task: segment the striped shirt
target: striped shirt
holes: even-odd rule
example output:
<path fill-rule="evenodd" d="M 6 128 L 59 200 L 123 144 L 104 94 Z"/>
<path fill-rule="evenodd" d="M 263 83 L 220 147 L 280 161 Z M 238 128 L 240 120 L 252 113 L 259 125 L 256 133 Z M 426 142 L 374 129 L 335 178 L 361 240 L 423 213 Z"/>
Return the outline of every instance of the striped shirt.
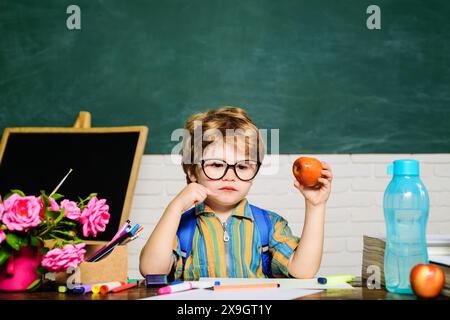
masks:
<path fill-rule="evenodd" d="M 184 271 L 182 261 L 180 248 L 177 236 L 173 247 L 174 257 L 174 264 L 170 275 L 176 280 L 197 280 L 201 277 L 236 277 L 240 278 L 253 277 L 266 277 L 262 271 L 261 246 L 261 238 L 254 221 L 251 208 L 245 197 L 236 206 L 225 224 L 222 224 L 211 208 L 203 202 L 196 207 L 196 226 L 193 237 L 191 254 L 187 257 Z M 269 248 L 272 258 L 271 265 L 273 277 L 289 277 L 288 266 L 289 259 L 297 247 L 300 239 L 293 235 L 285 219 L 273 212 L 267 210 L 270 223 Z M 224 235 L 228 234 L 229 240 L 225 242 Z"/>

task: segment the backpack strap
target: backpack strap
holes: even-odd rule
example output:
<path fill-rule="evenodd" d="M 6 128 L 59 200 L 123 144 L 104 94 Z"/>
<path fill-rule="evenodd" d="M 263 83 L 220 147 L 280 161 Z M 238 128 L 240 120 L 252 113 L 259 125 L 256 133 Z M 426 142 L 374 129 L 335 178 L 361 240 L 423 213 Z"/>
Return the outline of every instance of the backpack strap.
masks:
<path fill-rule="evenodd" d="M 180 248 L 183 266 L 183 270 L 187 258 L 190 254 L 192 249 L 192 242 L 196 225 L 195 206 L 182 214 L 181 218 L 177 232 Z"/>
<path fill-rule="evenodd" d="M 272 277 L 271 266 L 271 257 L 269 249 L 269 244 L 270 230 L 271 226 L 267 211 L 258 207 L 254 206 L 250 204 L 255 223 L 260 233 L 261 241 L 261 248 L 262 266 L 263 272 L 267 277 Z"/>

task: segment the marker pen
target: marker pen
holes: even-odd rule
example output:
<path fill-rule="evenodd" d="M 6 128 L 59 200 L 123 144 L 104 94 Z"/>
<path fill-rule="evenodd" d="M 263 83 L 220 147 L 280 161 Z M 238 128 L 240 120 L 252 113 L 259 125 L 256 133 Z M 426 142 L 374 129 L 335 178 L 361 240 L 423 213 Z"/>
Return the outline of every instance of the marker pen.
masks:
<path fill-rule="evenodd" d="M 92 286 L 98 284 L 96 283 L 89 283 L 87 284 L 79 285 L 75 286 L 72 290 L 73 293 L 78 294 L 82 294 L 92 292 Z"/>
<path fill-rule="evenodd" d="M 105 294 L 111 291 L 115 288 L 119 287 L 126 284 L 124 283 L 126 282 L 116 282 L 118 283 L 113 283 L 105 284 L 101 286 L 100 287 L 100 294 Z"/>
<path fill-rule="evenodd" d="M 91 289 L 93 294 L 97 294 L 101 292 L 100 291 L 101 286 L 106 285 L 113 285 L 117 284 L 122 285 L 122 283 L 120 282 L 110 282 L 108 283 L 102 283 L 94 284 Z"/>
<path fill-rule="evenodd" d="M 158 294 L 160 295 L 169 294 L 171 293 L 189 290 L 193 289 L 192 288 L 192 283 L 188 282 L 184 282 L 178 284 L 166 286 L 158 289 Z"/>
<path fill-rule="evenodd" d="M 193 281 L 192 283 L 191 281 L 192 287 L 193 289 L 200 288 L 208 288 L 220 285 L 220 281 Z"/>
<path fill-rule="evenodd" d="M 137 286 L 138 284 L 138 282 L 134 282 L 130 283 L 117 287 L 113 289 L 112 290 L 113 293 L 120 292 Z"/>
<path fill-rule="evenodd" d="M 348 275 L 335 275 L 337 276 L 333 276 L 321 277 L 317 278 L 317 282 L 321 284 L 330 284 L 328 285 L 335 284 L 339 284 L 348 282 L 353 280 L 356 276 Z"/>

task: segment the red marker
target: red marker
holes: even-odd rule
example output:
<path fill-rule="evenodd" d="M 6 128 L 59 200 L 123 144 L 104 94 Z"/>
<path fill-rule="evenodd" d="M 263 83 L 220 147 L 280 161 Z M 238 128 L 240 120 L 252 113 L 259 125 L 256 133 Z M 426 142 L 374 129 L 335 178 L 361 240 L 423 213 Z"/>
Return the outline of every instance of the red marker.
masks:
<path fill-rule="evenodd" d="M 112 290 L 113 294 L 114 293 L 126 290 L 134 287 L 137 286 L 138 282 L 133 282 L 128 284 L 127 284 L 117 287 L 113 289 Z"/>

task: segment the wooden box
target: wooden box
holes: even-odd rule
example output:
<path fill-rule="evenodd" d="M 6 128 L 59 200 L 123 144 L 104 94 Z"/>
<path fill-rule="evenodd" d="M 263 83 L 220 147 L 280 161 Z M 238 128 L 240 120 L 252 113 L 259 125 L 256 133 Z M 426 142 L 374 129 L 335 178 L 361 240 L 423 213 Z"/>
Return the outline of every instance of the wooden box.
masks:
<path fill-rule="evenodd" d="M 128 246 L 118 246 L 107 256 L 96 262 L 82 262 L 73 274 L 63 272 L 56 274 L 55 280 L 59 285 L 78 284 L 113 282 L 119 281 L 120 282 L 127 282 L 128 270 Z M 94 245 L 96 246 L 86 246 L 87 251 L 85 255 L 86 259 L 94 252 L 98 250 L 100 246 Z"/>

